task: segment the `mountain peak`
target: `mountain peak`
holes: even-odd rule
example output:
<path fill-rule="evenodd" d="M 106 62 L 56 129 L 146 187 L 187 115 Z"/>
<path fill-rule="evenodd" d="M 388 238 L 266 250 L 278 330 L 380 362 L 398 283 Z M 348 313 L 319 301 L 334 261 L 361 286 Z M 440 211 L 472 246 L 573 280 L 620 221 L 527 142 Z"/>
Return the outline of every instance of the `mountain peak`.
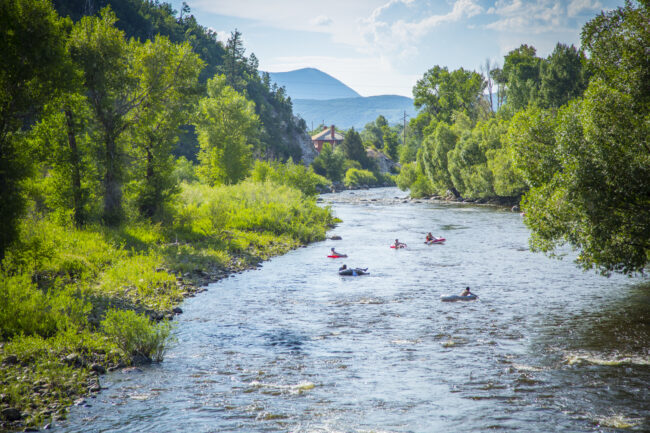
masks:
<path fill-rule="evenodd" d="M 361 97 L 358 93 L 337 79 L 326 73 L 314 68 L 304 68 L 286 72 L 270 72 L 269 77 L 279 86 L 285 86 L 288 95 L 293 99 L 309 99 L 322 100 Z"/>

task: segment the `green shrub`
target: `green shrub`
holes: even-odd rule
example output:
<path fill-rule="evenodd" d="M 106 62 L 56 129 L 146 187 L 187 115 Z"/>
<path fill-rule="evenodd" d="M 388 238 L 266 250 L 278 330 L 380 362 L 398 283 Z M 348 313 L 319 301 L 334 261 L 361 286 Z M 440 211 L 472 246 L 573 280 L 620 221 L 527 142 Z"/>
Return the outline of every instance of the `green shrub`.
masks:
<path fill-rule="evenodd" d="M 74 286 L 65 286 L 59 283 L 55 284 L 49 291 L 43 293 L 25 274 L 13 276 L 2 274 L 0 278 L 0 307 L 0 337 L 4 340 L 19 335 L 31 336 L 50 337 L 61 331 L 71 328 L 76 329 L 86 324 L 86 317 L 90 310 L 90 306 L 82 300 L 79 292 Z"/>
<path fill-rule="evenodd" d="M 268 181 L 298 189 L 307 195 L 317 195 L 319 187 L 329 186 L 331 183 L 328 179 L 315 173 L 312 167 L 306 167 L 299 164 L 294 164 L 291 159 L 285 164 L 278 162 L 271 163 L 257 160 L 250 176 L 253 181 L 260 183 Z"/>
<path fill-rule="evenodd" d="M 397 185 L 400 189 L 404 191 L 410 188 L 412 184 L 416 181 L 418 174 L 418 170 L 417 163 L 414 162 L 403 165 L 399 174 L 396 180 Z"/>
<path fill-rule="evenodd" d="M 346 173 L 344 181 L 344 184 L 349 187 L 354 187 L 364 185 L 368 186 L 372 186 L 377 184 L 377 179 L 375 175 L 371 172 L 367 170 L 362 170 L 351 168 Z"/>
<path fill-rule="evenodd" d="M 271 182 L 260 183 L 248 180 L 235 185 L 212 188 L 204 185 L 182 185 L 181 200 L 178 204 L 176 223 L 180 232 L 189 237 L 207 236 L 211 238 L 226 239 L 232 238 L 232 230 L 262 232 L 266 232 L 278 235 L 286 234 L 305 243 L 324 239 L 327 225 L 332 224 L 332 217 L 329 209 L 317 206 L 314 199 L 308 198 L 298 190 Z"/>
<path fill-rule="evenodd" d="M 159 310 L 171 308 L 174 304 L 182 300 L 176 281 L 175 276 L 160 267 L 165 261 L 162 255 L 154 251 L 149 252 L 136 253 L 122 259 L 109 268 L 103 275 L 99 284 L 100 293 L 112 294 L 127 298 L 142 305 Z"/>
<path fill-rule="evenodd" d="M 171 324 L 168 322 L 161 322 L 157 324 L 151 322 L 148 317 L 138 314 L 131 310 L 124 311 L 114 310 L 109 310 L 101 324 L 103 330 L 110 340 L 114 342 L 124 353 L 130 356 L 142 356 L 155 361 L 161 361 L 170 342 Z"/>
<path fill-rule="evenodd" d="M 429 197 L 435 194 L 434 188 L 430 180 L 426 176 L 422 174 L 418 174 L 415 181 L 410 187 L 410 197 L 415 198 Z"/>

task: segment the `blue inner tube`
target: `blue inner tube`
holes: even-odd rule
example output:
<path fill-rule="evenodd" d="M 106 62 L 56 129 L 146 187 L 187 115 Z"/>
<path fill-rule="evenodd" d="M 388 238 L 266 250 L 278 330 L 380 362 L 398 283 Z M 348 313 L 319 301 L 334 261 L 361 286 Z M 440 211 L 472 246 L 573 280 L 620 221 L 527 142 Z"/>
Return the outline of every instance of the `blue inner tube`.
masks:
<path fill-rule="evenodd" d="M 476 300 L 479 296 L 472 294 L 465 296 L 455 295 L 441 296 L 441 301 L 445 302 L 466 301 Z"/>
<path fill-rule="evenodd" d="M 367 271 L 367 267 L 366 269 L 356 268 L 350 268 L 342 270 L 339 271 L 339 275 L 344 276 L 354 276 L 370 274 Z"/>

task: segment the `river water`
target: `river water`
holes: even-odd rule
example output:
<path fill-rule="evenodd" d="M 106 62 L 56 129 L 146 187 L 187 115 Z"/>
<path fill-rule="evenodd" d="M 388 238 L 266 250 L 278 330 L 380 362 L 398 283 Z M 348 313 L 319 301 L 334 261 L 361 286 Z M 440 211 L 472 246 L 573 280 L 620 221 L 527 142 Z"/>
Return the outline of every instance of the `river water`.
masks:
<path fill-rule="evenodd" d="M 330 232 L 343 240 L 316 243 L 268 261 L 259 270 L 246 272 L 210 285 L 208 291 L 185 302 L 175 330 L 178 341 L 160 364 L 111 373 L 100 379 L 106 389 L 80 406 L 73 407 L 68 420 L 55 425 L 53 431 L 92 432 L 470 432 L 504 431 L 539 432 L 650 431 L 650 295 L 647 280 L 615 276 L 609 279 L 576 269 L 568 252 L 565 260 L 554 260 L 527 250 L 528 233 L 519 214 L 491 207 L 433 202 L 405 202 L 399 189 L 388 188 L 323 195 L 342 223 Z M 440 295 L 459 293 L 467 285 L 480 297 L 475 302 L 440 302 Z M 338 277 L 337 268 L 342 264 L 369 268 L 370 276 Z M 422 241 L 429 230 L 448 239 L 445 245 L 426 246 Z M 325 258 L 332 246 L 350 256 L 345 260 Z M 388 247 L 398 236 L 409 248 L 395 251 Z"/>

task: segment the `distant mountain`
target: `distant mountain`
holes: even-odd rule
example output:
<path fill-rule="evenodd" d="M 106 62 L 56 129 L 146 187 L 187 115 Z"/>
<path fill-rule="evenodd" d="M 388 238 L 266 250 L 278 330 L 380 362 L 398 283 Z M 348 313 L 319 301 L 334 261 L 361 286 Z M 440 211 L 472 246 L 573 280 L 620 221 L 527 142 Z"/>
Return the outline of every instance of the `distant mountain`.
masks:
<path fill-rule="evenodd" d="M 285 87 L 288 95 L 293 99 L 301 99 L 324 100 L 343 98 L 350 98 L 361 97 L 358 93 L 335 78 L 315 68 L 305 68 L 286 72 L 273 72 L 269 73 L 271 80 L 281 86 Z"/>
<path fill-rule="evenodd" d="M 292 99 L 294 114 L 298 115 L 306 121 L 309 130 L 322 123 L 329 125 L 333 124 L 342 129 L 353 127 L 358 130 L 363 128 L 366 124 L 374 120 L 381 114 L 388 120 L 389 124 L 402 123 L 405 111 L 408 119 L 417 115 L 411 98 L 395 95 L 382 95 L 367 97 L 345 98 L 327 100 L 305 99 Z"/>

